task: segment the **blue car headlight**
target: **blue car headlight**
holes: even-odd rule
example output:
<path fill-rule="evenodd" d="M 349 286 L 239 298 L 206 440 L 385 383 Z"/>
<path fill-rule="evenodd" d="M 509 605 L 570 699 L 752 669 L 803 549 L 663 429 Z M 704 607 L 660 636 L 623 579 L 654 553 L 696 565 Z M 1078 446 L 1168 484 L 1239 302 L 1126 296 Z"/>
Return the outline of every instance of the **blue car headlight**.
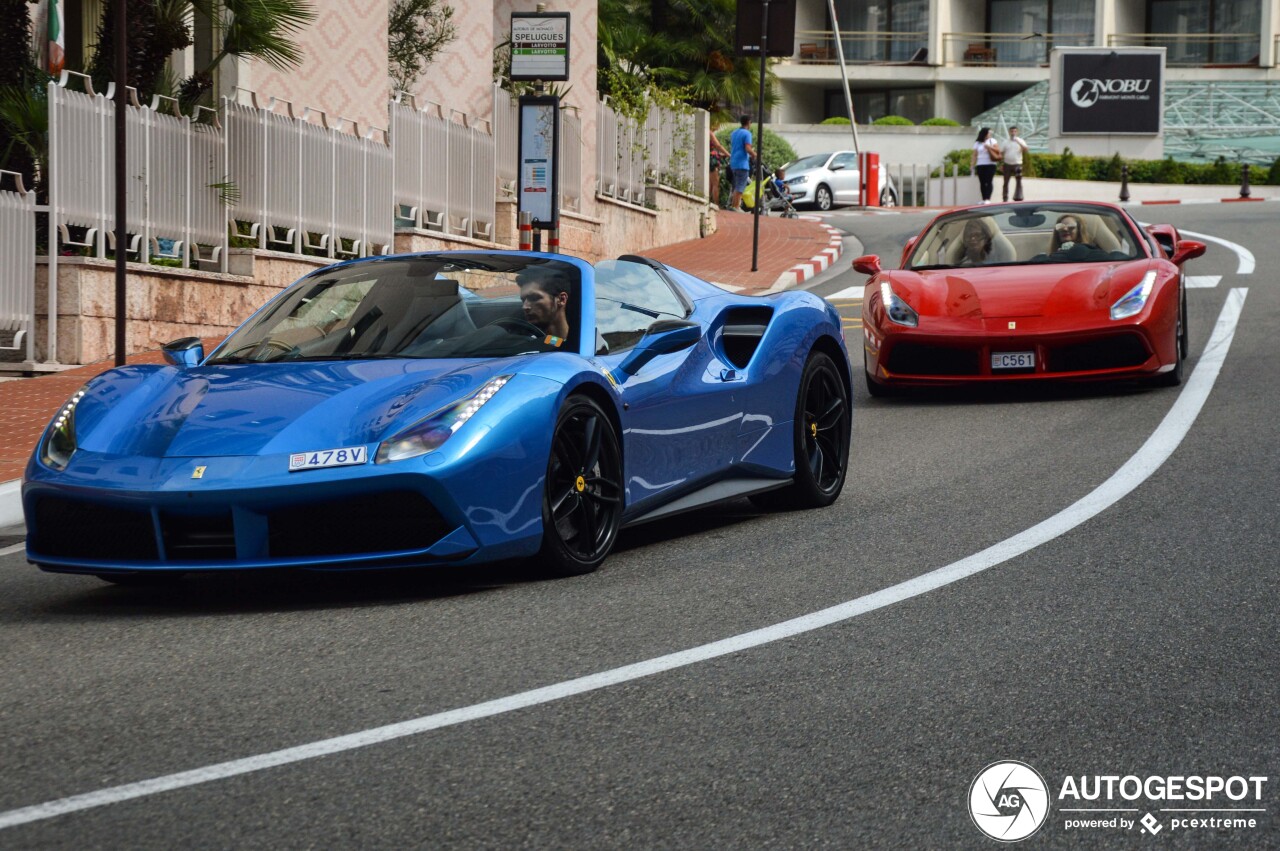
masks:
<path fill-rule="evenodd" d="M 1135 315 L 1143 309 L 1152 290 L 1156 279 L 1156 270 L 1149 270 L 1144 276 L 1140 283 L 1133 288 L 1120 299 L 1111 306 L 1110 315 L 1113 320 L 1123 319 Z"/>
<path fill-rule="evenodd" d="M 55 417 L 41 444 L 40 451 L 40 459 L 48 467 L 60 471 L 65 469 L 77 448 L 75 420 L 75 409 L 87 392 L 83 386 L 64 405 Z"/>
<path fill-rule="evenodd" d="M 886 314 L 891 321 L 897 324 L 909 327 L 918 327 L 919 318 L 917 312 L 904 300 L 893 291 L 888 281 L 882 281 L 880 287 L 882 300 Z"/>
<path fill-rule="evenodd" d="M 381 443 L 376 454 L 375 463 L 384 463 L 417 457 L 438 449 L 468 420 L 514 376 L 503 375 L 491 379 L 475 392 L 433 413 Z"/>

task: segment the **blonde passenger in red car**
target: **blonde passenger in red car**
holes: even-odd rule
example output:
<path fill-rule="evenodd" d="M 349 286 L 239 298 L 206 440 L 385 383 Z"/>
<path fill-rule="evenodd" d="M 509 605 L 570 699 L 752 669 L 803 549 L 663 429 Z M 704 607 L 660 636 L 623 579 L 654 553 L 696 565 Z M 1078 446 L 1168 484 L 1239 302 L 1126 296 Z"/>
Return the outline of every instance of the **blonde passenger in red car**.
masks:
<path fill-rule="evenodd" d="M 981 265 L 987 261 L 992 252 L 993 238 L 982 219 L 972 219 L 965 223 L 962 237 L 964 252 L 959 262 L 961 266 Z"/>
<path fill-rule="evenodd" d="M 1084 245 L 1092 247 L 1092 240 L 1083 221 L 1075 215 L 1066 214 L 1059 217 L 1055 224 L 1050 246 L 1049 253 L 1069 250 L 1076 245 Z"/>

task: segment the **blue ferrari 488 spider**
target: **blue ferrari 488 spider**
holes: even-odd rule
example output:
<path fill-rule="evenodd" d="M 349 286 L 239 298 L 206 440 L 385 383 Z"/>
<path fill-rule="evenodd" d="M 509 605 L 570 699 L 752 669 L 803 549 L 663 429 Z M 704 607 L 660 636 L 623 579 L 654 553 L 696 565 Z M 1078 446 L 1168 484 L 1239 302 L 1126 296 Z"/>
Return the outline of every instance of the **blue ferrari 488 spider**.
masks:
<path fill-rule="evenodd" d="M 850 369 L 838 315 L 829 304 L 805 291 L 744 298 L 644 257 L 628 256 L 592 265 L 562 254 L 465 251 L 371 258 L 319 269 L 281 292 L 206 357 L 194 337 L 165 346 L 166 365 L 132 365 L 106 371 L 77 391 L 48 426 L 27 468 L 23 489 L 28 560 L 49 571 L 93 574 L 126 584 L 187 571 L 283 567 L 337 569 L 477 562 L 529 556 L 543 573 L 567 575 L 594 571 L 610 552 L 620 528 L 745 495 L 767 506 L 816 507 L 833 503 L 843 487 L 850 441 Z"/>

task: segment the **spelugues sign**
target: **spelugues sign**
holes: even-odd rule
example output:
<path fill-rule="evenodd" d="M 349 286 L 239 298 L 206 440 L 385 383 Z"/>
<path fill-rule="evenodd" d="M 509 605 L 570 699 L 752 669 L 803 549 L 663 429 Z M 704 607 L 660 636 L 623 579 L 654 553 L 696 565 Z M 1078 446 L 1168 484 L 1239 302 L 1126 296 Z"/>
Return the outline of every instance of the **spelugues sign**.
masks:
<path fill-rule="evenodd" d="M 1163 97 L 1162 64 L 1160 55 L 1153 53 L 1107 53 L 1069 53 L 1063 54 L 1061 132 L 1065 134 L 1131 134 L 1154 135 L 1160 133 Z"/>

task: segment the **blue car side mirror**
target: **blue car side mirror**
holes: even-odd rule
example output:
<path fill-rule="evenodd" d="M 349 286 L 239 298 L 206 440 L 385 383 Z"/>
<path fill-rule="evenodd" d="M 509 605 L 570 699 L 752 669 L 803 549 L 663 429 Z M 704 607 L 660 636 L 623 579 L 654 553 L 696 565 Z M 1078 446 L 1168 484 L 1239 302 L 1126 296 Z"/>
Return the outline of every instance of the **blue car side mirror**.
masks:
<path fill-rule="evenodd" d="M 167 363 L 184 368 L 190 368 L 198 365 L 204 358 L 203 344 L 198 337 L 188 337 L 176 340 L 166 344 L 162 348 L 162 355 Z"/>
<path fill-rule="evenodd" d="M 702 338 L 702 328 L 698 323 L 686 320 L 660 320 L 650 325 L 641 339 L 619 366 L 619 371 L 628 375 L 635 375 L 646 364 L 658 355 L 672 353 L 694 345 Z"/>

